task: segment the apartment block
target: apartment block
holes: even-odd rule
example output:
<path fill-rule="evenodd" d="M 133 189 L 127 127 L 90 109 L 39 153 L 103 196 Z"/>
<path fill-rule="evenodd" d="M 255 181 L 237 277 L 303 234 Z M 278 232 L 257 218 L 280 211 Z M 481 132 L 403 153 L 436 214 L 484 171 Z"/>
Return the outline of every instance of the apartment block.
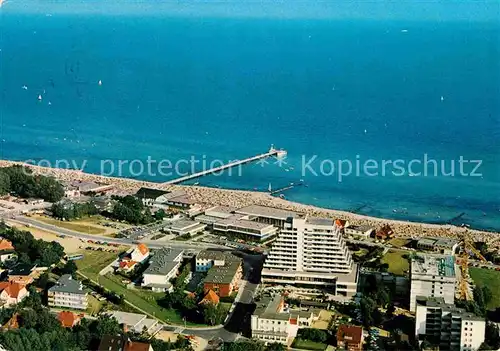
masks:
<path fill-rule="evenodd" d="M 484 318 L 475 315 L 446 302 L 442 297 L 422 297 L 420 296 L 416 298 L 416 316 L 415 335 L 418 341 L 427 341 L 440 350 L 463 351 L 476 351 L 485 339 L 485 331 L 486 323 Z"/>
<path fill-rule="evenodd" d="M 48 303 L 50 307 L 60 307 L 72 309 L 79 309 L 83 310 L 87 309 L 88 302 L 87 301 L 87 294 L 81 282 L 71 277 L 71 275 L 65 274 L 60 277 L 56 284 L 48 290 Z"/>

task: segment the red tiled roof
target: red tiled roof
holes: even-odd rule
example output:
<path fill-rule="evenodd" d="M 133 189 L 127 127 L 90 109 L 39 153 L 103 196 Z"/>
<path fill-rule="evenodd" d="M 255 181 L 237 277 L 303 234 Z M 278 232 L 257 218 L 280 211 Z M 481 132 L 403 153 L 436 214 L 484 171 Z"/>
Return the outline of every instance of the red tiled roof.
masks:
<path fill-rule="evenodd" d="M 341 325 L 338 327 L 337 336 L 337 340 L 341 342 L 351 343 L 355 344 L 359 344 L 361 342 L 363 333 L 363 328 L 358 326 L 348 325 Z"/>
<path fill-rule="evenodd" d="M 208 303 L 208 302 L 216 305 L 218 304 L 220 300 L 218 295 L 212 290 L 210 289 L 200 303 Z"/>
<path fill-rule="evenodd" d="M 80 318 L 79 316 L 70 311 L 61 311 L 58 315 L 58 319 L 63 327 L 71 328 L 72 327 L 79 322 Z"/>
<path fill-rule="evenodd" d="M 7 250 L 14 250 L 14 248 L 11 241 L 7 240 L 8 239 L 1 238 L 0 241 L 0 251 Z"/>
<path fill-rule="evenodd" d="M 125 344 L 123 351 L 148 351 L 150 347 L 150 344 L 146 343 L 139 342 L 135 342 L 128 340 Z"/>
<path fill-rule="evenodd" d="M 125 267 L 129 268 L 135 265 L 138 262 L 131 260 L 125 260 L 127 261 L 122 261 L 120 262 L 120 266 L 121 268 L 125 268 Z"/>
<path fill-rule="evenodd" d="M 337 219 L 335 221 L 335 225 L 339 227 L 339 228 L 343 228 L 344 227 L 346 222 L 345 220 Z"/>
<path fill-rule="evenodd" d="M 12 298 L 18 298 L 20 291 L 25 288 L 24 284 L 17 283 L 13 281 L 8 281 L 10 282 L 0 282 L 0 292 L 4 291 Z"/>
<path fill-rule="evenodd" d="M 291 325 L 297 325 L 297 319 L 295 318 L 290 318 L 289 321 Z"/>
<path fill-rule="evenodd" d="M 145 254 L 149 252 L 149 250 L 148 248 L 145 244 L 141 243 L 139 244 L 138 244 L 137 248 L 141 254 L 145 255 Z"/>

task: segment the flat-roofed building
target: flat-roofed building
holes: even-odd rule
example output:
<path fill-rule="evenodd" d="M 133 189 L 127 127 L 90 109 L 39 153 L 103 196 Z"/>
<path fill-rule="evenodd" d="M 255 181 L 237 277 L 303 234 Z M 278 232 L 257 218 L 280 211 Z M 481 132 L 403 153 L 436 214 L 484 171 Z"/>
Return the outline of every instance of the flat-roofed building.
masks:
<path fill-rule="evenodd" d="M 415 334 L 417 340 L 421 341 L 425 340 L 434 346 L 442 350 L 476 351 L 485 340 L 485 333 L 486 323 L 485 318 L 466 311 L 451 304 L 446 303 L 442 297 L 424 297 L 418 296 L 416 299 L 416 311 Z"/>
<path fill-rule="evenodd" d="M 455 292 L 457 279 L 456 275 L 457 271 L 455 261 L 453 256 L 420 254 L 412 258 L 410 272 L 410 310 L 414 312 L 416 307 L 416 296 L 433 297 L 442 297 L 446 303 L 450 304 L 454 303 Z"/>
<path fill-rule="evenodd" d="M 277 234 L 278 229 L 274 225 L 245 219 L 245 217 L 241 215 L 232 215 L 234 216 L 219 220 L 213 224 L 213 231 L 226 235 L 236 236 L 247 240 L 256 241 L 264 241 L 268 240 Z"/>
<path fill-rule="evenodd" d="M 172 234 L 179 235 L 184 235 L 188 234 L 191 235 L 195 235 L 203 231 L 206 227 L 206 225 L 202 223 L 188 219 L 181 219 L 173 221 L 168 225 L 164 228 L 171 232 Z"/>
<path fill-rule="evenodd" d="M 162 325 L 158 325 L 158 321 L 147 316 L 143 314 L 118 311 L 110 311 L 106 314 L 109 316 L 116 319 L 119 324 L 123 324 L 127 329 L 137 333 L 142 333 L 145 331 L 150 334 L 154 334 L 162 328 Z"/>
<path fill-rule="evenodd" d="M 455 239 L 449 238 L 427 237 L 423 237 L 425 238 L 420 238 L 417 242 L 417 248 L 421 250 L 433 251 L 441 254 L 450 255 L 454 255 L 459 245 L 459 241 Z"/>
<path fill-rule="evenodd" d="M 251 205 L 244 207 L 237 210 L 234 213 L 248 216 L 248 219 L 258 222 L 263 223 L 271 224 L 279 228 L 283 228 L 288 218 L 299 218 L 301 214 L 293 211 L 285 210 L 269 207 L 258 205 Z"/>
<path fill-rule="evenodd" d="M 222 219 L 224 219 L 233 216 L 233 215 L 237 209 L 237 208 L 232 207 L 228 206 L 216 206 L 209 208 L 204 211 L 204 214 L 208 216 L 217 218 Z"/>
<path fill-rule="evenodd" d="M 266 259 L 262 273 L 263 281 L 268 284 L 293 285 L 298 288 L 301 294 L 318 294 L 325 290 L 334 295 L 349 298 L 355 295 L 357 289 L 358 273 L 357 265 L 353 261 L 343 238 L 340 228 L 330 219 L 303 216 L 303 217 L 289 218 L 284 224 Z"/>
<path fill-rule="evenodd" d="M 199 252 L 196 256 L 195 261 L 195 272 L 206 272 L 213 266 L 223 266 L 227 263 L 232 262 L 241 262 L 241 259 L 235 256 L 228 252 L 217 251 L 213 250 L 204 250 Z"/>
<path fill-rule="evenodd" d="M 172 290 L 172 285 L 169 281 L 176 276 L 183 258 L 183 250 L 172 248 L 162 248 L 162 249 L 155 251 L 149 261 L 149 265 L 143 274 L 143 278 L 142 287 L 149 288 L 154 291 L 163 292 Z"/>

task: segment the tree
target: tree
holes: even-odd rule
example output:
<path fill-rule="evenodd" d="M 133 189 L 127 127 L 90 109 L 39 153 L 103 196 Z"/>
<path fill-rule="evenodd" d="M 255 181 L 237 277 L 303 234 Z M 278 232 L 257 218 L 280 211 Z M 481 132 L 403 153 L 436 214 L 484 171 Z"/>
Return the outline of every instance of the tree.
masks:
<path fill-rule="evenodd" d="M 489 304 L 491 301 L 493 297 L 493 295 L 491 289 L 486 285 L 485 284 L 482 288 L 483 293 L 483 297 L 485 305 L 485 306 Z"/>
<path fill-rule="evenodd" d="M 38 197 L 50 202 L 58 202 L 64 195 L 64 189 L 60 183 L 55 178 L 41 175 L 33 175 L 30 169 L 26 167 L 17 165 L 0 169 L 0 192 L 3 191 L 5 193 L 12 192 L 23 198 Z"/>
<path fill-rule="evenodd" d="M 280 343 L 274 342 L 275 343 L 271 343 L 266 346 L 266 351 L 285 351 L 287 350 L 286 346 Z"/>
<path fill-rule="evenodd" d="M 100 339 L 105 335 L 114 335 L 118 334 L 122 331 L 119 324 L 116 319 L 108 316 L 100 315 L 96 321 L 95 320 L 96 326 L 96 334 L 99 339 Z"/>
<path fill-rule="evenodd" d="M 496 350 L 500 348 L 500 333 L 499 328 L 496 323 L 491 322 L 487 322 L 485 330 L 485 343 L 489 345 L 492 349 Z"/>
<path fill-rule="evenodd" d="M 324 343 L 328 338 L 328 334 L 324 331 L 319 329 L 311 328 L 305 328 L 300 331 L 300 333 L 299 338 L 304 339 L 310 340 L 315 342 Z"/>
<path fill-rule="evenodd" d="M 10 178 L 8 174 L 1 172 L 0 173 L 0 195 L 4 195 L 9 193 L 10 189 Z"/>
<path fill-rule="evenodd" d="M 222 349 L 224 351 L 265 351 L 265 347 L 263 343 L 257 340 L 247 340 L 249 341 L 228 342 L 224 342 Z"/>
<path fill-rule="evenodd" d="M 378 309 L 376 302 L 372 299 L 368 297 L 363 297 L 360 301 L 359 308 L 361 316 L 362 321 L 364 326 L 368 327 L 381 324 L 382 318 L 381 314 Z"/>
<path fill-rule="evenodd" d="M 154 215 L 155 220 L 159 221 L 163 220 L 166 216 L 166 212 L 162 209 L 160 209 L 156 211 Z"/>
<path fill-rule="evenodd" d="M 386 315 L 388 318 L 392 318 L 393 315 L 396 310 L 396 309 L 393 303 L 391 302 L 388 306 L 386 311 Z"/>
<path fill-rule="evenodd" d="M 77 268 L 78 270 L 76 263 L 72 260 L 68 260 L 65 265 L 61 268 L 61 272 L 64 274 L 69 274 L 73 276 L 77 275 L 76 274 Z"/>

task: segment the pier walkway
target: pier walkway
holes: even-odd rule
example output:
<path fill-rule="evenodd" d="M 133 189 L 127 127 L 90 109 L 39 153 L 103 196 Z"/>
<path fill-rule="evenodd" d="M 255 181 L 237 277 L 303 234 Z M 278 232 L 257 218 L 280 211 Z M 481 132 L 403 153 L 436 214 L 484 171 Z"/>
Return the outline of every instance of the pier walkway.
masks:
<path fill-rule="evenodd" d="M 223 165 L 206 170 L 198 172 L 167 181 L 161 184 L 165 185 L 181 183 L 185 181 L 197 178 L 217 172 L 221 171 L 238 166 L 248 163 L 260 160 L 266 158 L 275 156 L 276 157 L 282 157 L 286 156 L 286 151 L 281 149 L 275 149 L 272 145 L 268 152 L 263 153 L 255 156 L 240 160 L 236 160 Z"/>

